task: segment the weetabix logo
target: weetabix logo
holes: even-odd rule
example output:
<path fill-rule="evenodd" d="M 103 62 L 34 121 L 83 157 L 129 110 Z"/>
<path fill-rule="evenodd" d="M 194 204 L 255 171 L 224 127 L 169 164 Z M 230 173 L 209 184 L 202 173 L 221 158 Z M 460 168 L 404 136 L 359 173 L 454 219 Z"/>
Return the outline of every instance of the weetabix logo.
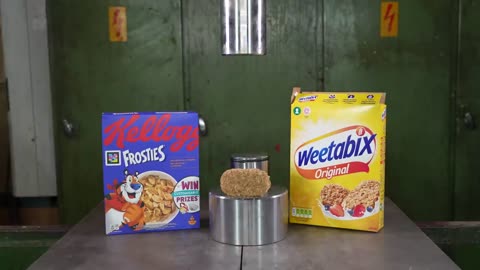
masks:
<path fill-rule="evenodd" d="M 299 98 L 299 102 L 315 101 L 316 100 L 318 96 L 316 95 L 310 95 L 312 96 L 307 96 Z"/>
<path fill-rule="evenodd" d="M 308 179 L 331 179 L 336 176 L 361 172 L 369 172 L 369 164 L 372 160 L 375 154 L 376 148 L 376 134 L 371 131 L 368 127 L 357 125 L 343 128 L 326 134 L 309 141 L 299 146 L 295 153 L 295 166 L 300 175 Z"/>

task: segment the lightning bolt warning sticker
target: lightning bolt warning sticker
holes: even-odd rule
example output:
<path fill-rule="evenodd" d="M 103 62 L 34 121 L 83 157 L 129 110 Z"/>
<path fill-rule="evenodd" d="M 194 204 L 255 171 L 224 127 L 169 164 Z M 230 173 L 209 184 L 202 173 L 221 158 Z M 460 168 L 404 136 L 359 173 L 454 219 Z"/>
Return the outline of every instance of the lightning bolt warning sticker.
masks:
<path fill-rule="evenodd" d="M 381 2 L 380 26 L 380 37 L 398 37 L 398 16 L 399 18 L 398 9 L 398 2 Z"/>
<path fill-rule="evenodd" d="M 109 7 L 109 36 L 111 42 L 127 42 L 127 24 L 126 7 L 115 6 L 117 7 Z"/>

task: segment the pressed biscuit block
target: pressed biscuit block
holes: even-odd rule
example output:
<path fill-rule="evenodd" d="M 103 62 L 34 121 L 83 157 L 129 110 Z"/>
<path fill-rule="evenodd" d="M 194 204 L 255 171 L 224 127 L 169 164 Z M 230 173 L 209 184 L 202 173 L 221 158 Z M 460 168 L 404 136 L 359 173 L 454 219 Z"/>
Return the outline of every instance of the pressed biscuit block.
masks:
<path fill-rule="evenodd" d="M 257 169 L 229 169 L 222 174 L 220 181 L 220 186 L 222 191 L 226 194 L 233 197 L 260 197 L 267 193 L 271 186 L 270 177 L 265 171 Z"/>

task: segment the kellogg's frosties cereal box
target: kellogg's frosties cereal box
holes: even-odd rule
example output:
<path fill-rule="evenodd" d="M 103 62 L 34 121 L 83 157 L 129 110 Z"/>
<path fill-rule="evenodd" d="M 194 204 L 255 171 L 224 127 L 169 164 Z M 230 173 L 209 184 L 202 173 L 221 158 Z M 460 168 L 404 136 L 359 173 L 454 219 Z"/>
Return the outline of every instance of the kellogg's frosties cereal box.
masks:
<path fill-rule="evenodd" d="M 318 92 L 302 93 L 295 88 L 291 110 L 290 210 L 290 222 L 297 223 L 377 232 L 383 227 L 384 211 L 384 178 L 385 156 L 386 114 L 385 93 L 336 93 Z"/>
<path fill-rule="evenodd" d="M 189 112 L 173 112 L 169 113 L 160 112 L 156 113 L 103 113 L 102 120 L 103 166 L 106 234 L 110 235 L 154 231 L 161 231 L 199 228 L 200 207 L 199 180 L 199 151 L 198 114 Z"/>

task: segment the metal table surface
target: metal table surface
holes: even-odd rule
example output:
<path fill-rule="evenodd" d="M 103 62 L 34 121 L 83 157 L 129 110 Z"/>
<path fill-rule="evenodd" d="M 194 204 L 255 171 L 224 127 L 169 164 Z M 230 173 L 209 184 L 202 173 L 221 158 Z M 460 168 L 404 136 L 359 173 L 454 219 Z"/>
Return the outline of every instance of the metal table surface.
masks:
<path fill-rule="evenodd" d="M 407 270 L 426 269 L 460 269 L 391 201 L 386 198 L 385 213 L 385 228 L 378 233 L 364 232 L 290 224 L 287 239 L 274 244 L 263 246 L 236 247 L 215 242 L 209 237 L 208 220 L 202 220 L 202 229 L 128 235 L 104 236 L 103 203 L 97 207 L 55 244 L 28 269 L 43 269 L 188 269 L 318 269 L 403 269 Z M 203 219 L 209 212 L 203 211 Z"/>

